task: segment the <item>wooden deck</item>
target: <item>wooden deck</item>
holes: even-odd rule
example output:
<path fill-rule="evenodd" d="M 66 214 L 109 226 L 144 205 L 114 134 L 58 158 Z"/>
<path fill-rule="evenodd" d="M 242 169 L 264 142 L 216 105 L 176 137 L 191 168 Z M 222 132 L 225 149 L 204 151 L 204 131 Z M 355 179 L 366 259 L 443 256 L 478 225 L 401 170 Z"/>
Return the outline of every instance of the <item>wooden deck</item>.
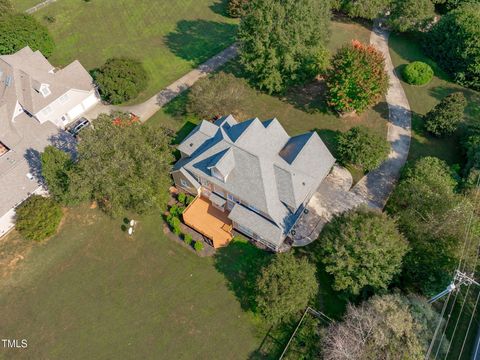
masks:
<path fill-rule="evenodd" d="M 212 240 L 215 248 L 226 246 L 233 239 L 232 230 L 232 222 L 228 218 L 226 212 L 223 212 L 212 205 L 210 201 L 201 197 L 197 197 L 185 210 L 183 214 L 184 223 L 202 234 Z"/>

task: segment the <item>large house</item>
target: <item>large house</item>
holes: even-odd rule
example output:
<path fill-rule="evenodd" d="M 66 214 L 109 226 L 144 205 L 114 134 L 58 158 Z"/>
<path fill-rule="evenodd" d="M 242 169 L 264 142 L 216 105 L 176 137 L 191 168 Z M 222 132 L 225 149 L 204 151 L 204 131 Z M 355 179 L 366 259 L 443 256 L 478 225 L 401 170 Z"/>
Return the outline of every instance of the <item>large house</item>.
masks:
<path fill-rule="evenodd" d="M 48 145 L 53 144 L 59 147 L 70 148 L 73 140 L 62 130 L 68 124 L 79 117 L 100 101 L 91 77 L 77 60 L 62 69 L 55 69 L 39 51 L 32 51 L 28 46 L 13 54 L 0 56 L 0 236 L 6 233 L 14 225 L 14 208 L 33 193 L 42 190 L 38 174 L 39 153 Z"/>
<path fill-rule="evenodd" d="M 307 203 L 334 165 L 335 160 L 316 132 L 290 137 L 276 118 L 262 122 L 256 118 L 239 123 L 230 115 L 214 122 L 202 121 L 186 138 L 178 147 L 181 157 L 174 167 L 172 175 L 178 188 L 197 196 L 184 212 L 183 216 L 185 223 L 210 239 L 212 246 L 217 247 L 225 245 L 232 239 L 232 228 L 244 234 L 274 251 L 281 251 L 294 224 L 304 212 Z"/>

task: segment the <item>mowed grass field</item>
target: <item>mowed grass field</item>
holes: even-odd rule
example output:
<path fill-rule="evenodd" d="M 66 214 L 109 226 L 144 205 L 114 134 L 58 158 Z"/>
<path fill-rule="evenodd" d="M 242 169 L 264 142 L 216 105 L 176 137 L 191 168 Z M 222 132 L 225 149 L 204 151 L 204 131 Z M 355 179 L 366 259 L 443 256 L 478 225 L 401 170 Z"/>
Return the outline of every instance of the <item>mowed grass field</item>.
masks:
<path fill-rule="evenodd" d="M 424 86 L 413 86 L 401 81 L 413 113 L 412 122 L 412 139 L 409 156 L 410 161 L 425 156 L 436 156 L 446 161 L 450 164 L 461 164 L 463 160 L 460 147 L 458 141 L 458 136 L 454 135 L 442 138 L 433 137 L 424 131 L 422 116 L 439 103 L 442 98 L 451 93 L 460 91 L 464 93 L 468 101 L 468 105 L 465 111 L 465 120 L 468 121 L 472 119 L 480 117 L 480 94 L 472 90 L 464 88 L 452 82 L 448 75 L 437 66 L 435 62 L 426 56 L 423 52 L 417 40 L 406 35 L 392 34 L 389 41 L 390 49 L 390 53 L 397 72 L 401 78 L 402 69 L 409 63 L 415 61 L 422 61 L 431 65 L 434 70 L 435 75 L 431 82 Z"/>
<path fill-rule="evenodd" d="M 28 339 L 28 349 L 8 351 L 0 347 L 0 359 L 246 359 L 259 346 L 261 339 L 257 334 L 258 329 L 251 313 L 243 311 L 229 280 L 242 274 L 223 274 L 234 269 L 240 270 L 237 265 L 248 258 L 243 251 L 232 253 L 235 248 L 222 252 L 218 258 L 200 258 L 165 236 L 162 231 L 163 221 L 160 214 L 140 218 L 136 233 L 131 238 L 121 230 L 122 219 L 113 220 L 96 210 L 81 207 L 70 210 L 59 234 L 43 244 L 35 245 L 26 258 L 18 264 L 12 276 L 0 278 L 0 333 L 3 338 Z M 245 242 L 250 253 L 261 252 Z M 242 290 L 238 282 L 236 290 Z M 10 237 L 19 236 L 13 232 Z"/>
<path fill-rule="evenodd" d="M 64 66 L 77 58 L 89 70 L 99 67 L 110 57 L 130 57 L 140 60 L 149 74 L 149 86 L 135 102 L 145 100 L 189 71 L 193 68 L 233 43 L 238 21 L 224 16 L 224 3 L 217 0 L 106 0 L 88 2 L 81 0 L 62 0 L 51 4 L 35 13 L 35 17 L 48 27 L 56 43 L 56 48 L 49 60 L 55 65 Z M 53 22 L 47 21 L 46 17 L 52 18 Z"/>

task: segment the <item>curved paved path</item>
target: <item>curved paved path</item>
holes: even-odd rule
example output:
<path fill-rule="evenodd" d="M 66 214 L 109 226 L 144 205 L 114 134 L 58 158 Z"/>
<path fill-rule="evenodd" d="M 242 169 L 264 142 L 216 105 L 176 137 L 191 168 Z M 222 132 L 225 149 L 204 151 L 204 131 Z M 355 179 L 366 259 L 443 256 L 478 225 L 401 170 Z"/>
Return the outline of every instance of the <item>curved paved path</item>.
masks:
<path fill-rule="evenodd" d="M 395 73 L 393 64 L 390 56 L 388 42 L 390 32 L 379 28 L 377 21 L 370 36 L 370 43 L 376 47 L 384 55 L 390 84 L 386 99 L 389 110 L 389 120 L 387 138 L 391 145 L 391 151 L 387 160 L 380 165 L 380 167 L 372 171 L 365 176 L 350 190 L 364 199 L 371 208 L 383 209 L 400 175 L 400 171 L 407 160 L 409 151 L 411 136 L 411 110 L 406 96 L 399 79 Z"/>

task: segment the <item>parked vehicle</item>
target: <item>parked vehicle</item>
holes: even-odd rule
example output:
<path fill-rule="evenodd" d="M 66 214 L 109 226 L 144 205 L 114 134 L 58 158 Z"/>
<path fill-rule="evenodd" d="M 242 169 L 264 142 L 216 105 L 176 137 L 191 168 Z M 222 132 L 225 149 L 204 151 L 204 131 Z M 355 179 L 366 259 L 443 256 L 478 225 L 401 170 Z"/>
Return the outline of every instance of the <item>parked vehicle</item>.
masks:
<path fill-rule="evenodd" d="M 90 126 L 91 126 L 91 122 L 87 119 L 85 118 L 81 118 L 75 122 L 66 130 L 75 137 L 77 137 L 80 132 L 84 129 Z"/>

